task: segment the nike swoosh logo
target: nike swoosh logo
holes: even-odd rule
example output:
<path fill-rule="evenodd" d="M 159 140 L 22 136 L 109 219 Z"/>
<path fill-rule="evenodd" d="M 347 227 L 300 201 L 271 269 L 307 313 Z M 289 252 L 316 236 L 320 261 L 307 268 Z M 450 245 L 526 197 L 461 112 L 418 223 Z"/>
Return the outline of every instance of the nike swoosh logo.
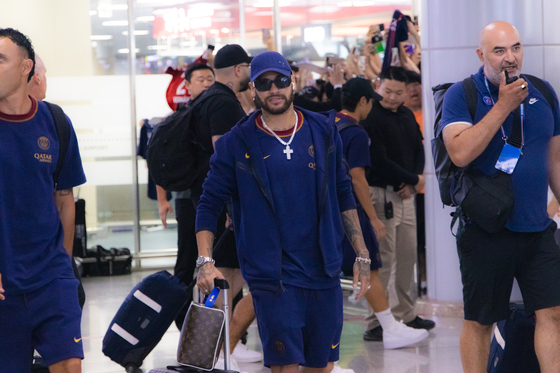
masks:
<path fill-rule="evenodd" d="M 74 339 L 75 343 L 77 343 L 81 341 L 82 339 L 83 338 L 76 339 L 75 337 Z"/>
<path fill-rule="evenodd" d="M 265 159 L 271 156 L 269 155 L 267 156 L 266 156 L 262 159 Z"/>
<path fill-rule="evenodd" d="M 340 343 L 340 342 L 335 345 L 332 345 L 332 349 L 335 349 Z"/>
<path fill-rule="evenodd" d="M 247 154 L 249 153 L 246 153 L 245 156 L 247 159 L 251 157 Z"/>
<path fill-rule="evenodd" d="M 529 104 L 531 105 L 537 102 L 538 100 L 539 99 L 532 98 L 529 100 Z"/>

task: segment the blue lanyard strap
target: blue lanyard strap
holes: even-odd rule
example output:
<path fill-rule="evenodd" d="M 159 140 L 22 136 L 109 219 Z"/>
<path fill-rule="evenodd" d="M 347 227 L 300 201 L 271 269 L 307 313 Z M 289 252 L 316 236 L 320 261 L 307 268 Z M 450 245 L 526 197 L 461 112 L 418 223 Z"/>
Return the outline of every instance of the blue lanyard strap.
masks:
<path fill-rule="evenodd" d="M 524 105 L 523 102 L 520 106 L 520 110 L 521 132 L 521 143 L 519 148 L 520 150 L 523 148 L 524 144 L 524 115 L 525 117 L 524 109 Z M 485 75 L 484 79 L 486 87 L 493 105 L 495 105 L 495 102 L 491 93 L 487 79 Z M 508 138 L 506 135 L 502 124 L 501 128 L 502 134 L 502 138 L 505 142 L 507 145 Z M 513 133 L 513 128 L 512 131 Z"/>

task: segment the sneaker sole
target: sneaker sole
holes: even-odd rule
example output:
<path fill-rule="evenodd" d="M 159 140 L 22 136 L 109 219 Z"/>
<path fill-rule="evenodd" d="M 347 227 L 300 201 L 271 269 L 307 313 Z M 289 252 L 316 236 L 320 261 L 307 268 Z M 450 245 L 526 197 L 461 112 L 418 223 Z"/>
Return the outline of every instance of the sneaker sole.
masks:
<path fill-rule="evenodd" d="M 239 363 L 254 363 L 259 362 L 263 360 L 262 357 L 254 358 L 240 358 L 233 355 L 231 356 Z"/>
<path fill-rule="evenodd" d="M 426 333 L 423 333 L 417 337 L 412 339 L 395 342 L 385 342 L 384 340 L 384 349 L 395 349 L 411 345 L 419 342 L 425 339 L 429 336 L 429 334 L 426 330 Z"/>

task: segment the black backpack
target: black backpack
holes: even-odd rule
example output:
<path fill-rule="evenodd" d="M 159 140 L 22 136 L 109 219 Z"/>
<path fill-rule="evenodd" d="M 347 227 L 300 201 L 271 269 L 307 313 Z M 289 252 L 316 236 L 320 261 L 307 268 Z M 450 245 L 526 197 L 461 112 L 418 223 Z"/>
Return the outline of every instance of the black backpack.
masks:
<path fill-rule="evenodd" d="M 210 89 L 202 93 L 203 96 L 190 105 L 179 104 L 177 110 L 154 128 L 147 149 L 147 163 L 150 175 L 156 184 L 167 191 L 182 191 L 190 189 L 199 177 L 198 165 L 199 161 L 198 153 L 202 145 L 197 143 L 192 123 L 195 110 L 202 103 L 210 97 L 228 94 L 217 92 L 209 93 Z"/>
<path fill-rule="evenodd" d="M 442 114 L 444 96 L 447 91 L 454 83 L 444 83 L 436 86 L 432 88 L 435 107 L 434 137 L 431 143 L 435 171 L 438 181 L 441 199 L 444 205 L 455 206 L 452 199 L 452 183 L 464 168 L 457 167 L 451 160 L 445 147 L 439 125 L 441 120 Z M 465 92 L 468 109 L 474 124 L 478 100 L 478 92 L 472 78 L 468 77 L 462 81 L 462 86 Z M 529 81 L 545 97 L 551 108 L 554 108 L 554 95 L 546 83 L 541 79 L 531 75 L 523 74 L 523 78 Z"/>

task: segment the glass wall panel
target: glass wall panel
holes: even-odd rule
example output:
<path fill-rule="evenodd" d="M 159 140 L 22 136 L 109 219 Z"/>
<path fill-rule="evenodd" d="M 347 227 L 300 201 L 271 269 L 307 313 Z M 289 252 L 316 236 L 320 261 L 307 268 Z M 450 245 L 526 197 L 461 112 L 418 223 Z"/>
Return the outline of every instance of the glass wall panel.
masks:
<path fill-rule="evenodd" d="M 411 14 L 411 6 L 412 0 L 366 0 L 356 1 L 334 0 L 280 0 L 280 12 L 282 43 L 282 53 L 287 59 L 295 61 L 308 60 L 324 68 L 327 56 L 335 56 L 345 59 L 354 47 L 358 47 L 358 52 L 363 46 L 370 26 L 384 24 L 385 29 L 389 26 L 394 10 L 398 9 L 405 14 Z M 259 0 L 262 5 L 268 4 L 263 0 Z"/>

